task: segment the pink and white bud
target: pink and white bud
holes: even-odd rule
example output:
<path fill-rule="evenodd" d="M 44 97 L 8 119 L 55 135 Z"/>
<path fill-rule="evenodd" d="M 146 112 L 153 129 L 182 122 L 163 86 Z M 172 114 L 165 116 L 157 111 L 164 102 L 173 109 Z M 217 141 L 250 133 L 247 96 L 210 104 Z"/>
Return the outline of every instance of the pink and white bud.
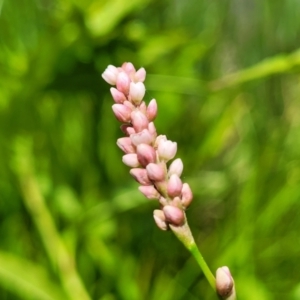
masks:
<path fill-rule="evenodd" d="M 182 188 L 183 185 L 181 180 L 178 176 L 177 174 L 172 174 L 168 182 L 167 187 L 167 192 L 170 197 L 173 197 L 180 196 Z"/>
<path fill-rule="evenodd" d="M 117 77 L 116 86 L 118 90 L 126 95 L 128 95 L 130 86 L 130 82 L 131 82 L 129 75 L 124 72 L 119 72 L 118 76 Z"/>
<path fill-rule="evenodd" d="M 164 141 L 162 138 L 159 142 L 158 147 L 158 153 L 160 158 L 165 161 L 171 160 L 176 155 L 177 149 L 177 143 L 169 140 Z"/>
<path fill-rule="evenodd" d="M 136 82 L 138 83 L 131 82 L 130 85 L 129 93 L 129 97 L 130 101 L 136 105 L 139 105 L 141 102 L 145 94 L 145 87 L 143 83 L 141 82 Z"/>
<path fill-rule="evenodd" d="M 114 114 L 118 121 L 123 122 L 130 122 L 131 118 L 131 116 L 132 110 L 126 106 L 122 104 L 113 104 L 112 107 Z"/>
<path fill-rule="evenodd" d="M 134 179 L 142 185 L 146 185 L 145 186 L 153 184 L 149 178 L 146 170 L 142 168 L 133 168 L 130 170 L 130 174 L 134 177 Z"/>
<path fill-rule="evenodd" d="M 163 207 L 163 211 L 167 222 L 171 224 L 176 226 L 180 226 L 183 225 L 185 219 L 183 211 L 177 207 L 169 205 L 167 205 Z"/>
<path fill-rule="evenodd" d="M 157 148 L 159 144 L 164 142 L 167 141 L 167 137 L 164 135 L 161 135 L 157 136 L 157 137 L 155 141 L 155 145 L 153 145 Z"/>
<path fill-rule="evenodd" d="M 125 95 L 121 92 L 115 88 L 111 88 L 110 91 L 113 98 L 116 103 L 122 104 L 126 99 Z"/>
<path fill-rule="evenodd" d="M 161 210 L 154 210 L 153 216 L 156 224 L 160 229 L 165 231 L 169 229 L 168 227 L 168 223 L 167 225 L 166 220 L 164 212 Z"/>
<path fill-rule="evenodd" d="M 137 154 L 133 153 L 129 153 L 131 154 L 125 154 L 122 158 L 123 163 L 128 166 L 132 168 L 136 168 L 136 167 L 140 166 L 137 156 Z"/>
<path fill-rule="evenodd" d="M 144 81 L 146 77 L 146 70 L 143 68 L 139 68 L 141 69 L 137 70 L 134 76 L 133 80 L 136 82 L 144 82 Z"/>
<path fill-rule="evenodd" d="M 115 66 L 111 65 L 110 64 L 102 74 L 102 78 L 108 83 L 112 85 L 116 85 L 117 78 L 119 73 L 119 71 Z"/>
<path fill-rule="evenodd" d="M 127 154 L 130 153 L 135 153 L 135 149 L 131 141 L 131 138 L 129 137 L 122 137 L 124 138 L 120 138 L 117 140 L 117 144 L 120 149 L 125 153 Z"/>
<path fill-rule="evenodd" d="M 149 177 L 151 180 L 159 182 L 165 180 L 165 177 L 166 173 L 164 167 L 160 164 L 151 163 L 146 166 L 147 173 Z"/>
<path fill-rule="evenodd" d="M 150 122 L 148 126 L 148 129 L 151 135 L 153 135 L 154 139 L 156 139 L 157 135 L 156 129 L 154 123 L 152 122 Z"/>
<path fill-rule="evenodd" d="M 139 109 L 142 113 L 146 115 L 146 113 L 147 107 L 145 102 L 143 100 L 139 105 Z"/>
<path fill-rule="evenodd" d="M 146 167 L 148 164 L 153 163 L 156 161 L 156 152 L 153 147 L 147 144 L 139 144 L 137 147 L 136 151 L 138 160 L 140 164 L 144 167 Z"/>
<path fill-rule="evenodd" d="M 130 134 L 135 134 L 135 131 L 131 125 L 132 124 L 122 124 L 120 127 L 120 128 L 122 131 L 122 132 L 128 136 L 132 135 Z"/>
<path fill-rule="evenodd" d="M 130 62 L 125 62 L 124 64 L 123 62 L 122 69 L 129 75 L 135 74 L 136 72 L 134 65 Z"/>
<path fill-rule="evenodd" d="M 133 145 L 138 146 L 136 145 L 143 144 L 151 144 L 154 140 L 154 136 L 150 134 L 149 130 L 145 129 L 135 134 L 132 134 L 130 137 Z"/>
<path fill-rule="evenodd" d="M 144 129 L 147 129 L 148 127 L 149 122 L 147 118 L 143 113 L 138 110 L 134 111 L 132 111 L 131 116 L 131 120 L 133 127 L 134 128 L 136 132 L 140 132 Z"/>
<path fill-rule="evenodd" d="M 151 199 L 157 199 L 161 196 L 160 195 L 159 193 L 153 185 L 149 185 L 151 186 L 140 186 L 139 188 L 140 192 L 142 192 L 146 198 Z"/>
<path fill-rule="evenodd" d="M 228 300 L 235 300 L 236 298 L 236 294 L 234 285 L 234 281 L 232 277 L 229 269 L 226 265 L 222 267 L 217 269 L 216 274 L 216 289 L 219 296 L 221 296 L 221 299 Z"/>
<path fill-rule="evenodd" d="M 172 174 L 176 174 L 180 177 L 182 173 L 183 169 L 183 164 L 181 159 L 179 158 L 178 158 L 174 160 L 169 167 L 168 172 L 169 178 Z"/>
<path fill-rule="evenodd" d="M 149 103 L 147 108 L 146 115 L 149 121 L 153 121 L 156 118 L 157 114 L 157 103 L 155 99 L 152 99 Z"/>
<path fill-rule="evenodd" d="M 123 105 L 129 108 L 130 109 L 132 110 L 130 111 L 134 111 L 136 108 L 130 101 L 126 100 L 123 102 Z"/>
<path fill-rule="evenodd" d="M 182 187 L 181 194 L 181 202 L 184 208 L 187 208 L 191 203 L 193 198 L 193 194 L 191 189 L 188 183 L 184 183 Z"/>

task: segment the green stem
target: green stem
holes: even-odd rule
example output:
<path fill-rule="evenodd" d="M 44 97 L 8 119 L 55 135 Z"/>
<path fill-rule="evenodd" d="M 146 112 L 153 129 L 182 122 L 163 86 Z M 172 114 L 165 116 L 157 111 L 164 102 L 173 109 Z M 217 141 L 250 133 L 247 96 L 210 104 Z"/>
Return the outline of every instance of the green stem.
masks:
<path fill-rule="evenodd" d="M 170 225 L 170 227 L 173 232 L 194 257 L 196 260 L 206 278 L 213 289 L 216 293 L 216 283 L 215 278 L 213 274 L 209 268 L 202 255 L 196 244 L 186 219 L 185 217 L 185 221 L 184 225 L 180 226 L 181 227 L 177 226 Z"/>

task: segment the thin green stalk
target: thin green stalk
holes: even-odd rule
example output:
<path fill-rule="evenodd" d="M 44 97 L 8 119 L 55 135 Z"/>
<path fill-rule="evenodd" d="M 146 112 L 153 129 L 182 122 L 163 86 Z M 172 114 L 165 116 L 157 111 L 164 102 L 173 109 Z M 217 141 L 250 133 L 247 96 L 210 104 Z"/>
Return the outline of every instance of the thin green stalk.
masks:
<path fill-rule="evenodd" d="M 185 221 L 184 225 L 180 226 L 176 226 L 170 225 L 171 230 L 172 230 L 177 237 L 195 258 L 203 273 L 211 286 L 216 293 L 216 281 L 214 276 L 203 257 L 196 244 L 186 219 L 185 217 Z"/>

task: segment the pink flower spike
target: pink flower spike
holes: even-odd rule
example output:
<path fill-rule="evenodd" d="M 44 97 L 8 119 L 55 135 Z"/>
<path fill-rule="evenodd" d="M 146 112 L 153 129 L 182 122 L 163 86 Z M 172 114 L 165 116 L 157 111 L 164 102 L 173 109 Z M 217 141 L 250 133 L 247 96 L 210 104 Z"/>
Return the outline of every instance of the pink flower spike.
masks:
<path fill-rule="evenodd" d="M 157 191 L 153 185 L 149 185 L 151 186 L 140 186 L 139 188 L 140 192 L 142 192 L 146 198 L 151 199 L 158 199 L 160 195 L 158 191 Z"/>
<path fill-rule="evenodd" d="M 129 75 L 124 72 L 120 72 L 117 77 L 116 85 L 118 90 L 126 95 L 128 95 L 130 85 L 131 79 L 130 81 Z"/>
<path fill-rule="evenodd" d="M 167 187 L 167 192 L 170 197 L 173 197 L 180 196 L 182 188 L 183 185 L 181 180 L 178 176 L 177 174 L 172 174 L 168 182 Z"/>
<path fill-rule="evenodd" d="M 119 91 L 115 88 L 111 88 L 110 91 L 113 98 L 116 103 L 122 104 L 126 99 L 125 95 L 121 92 Z"/>
<path fill-rule="evenodd" d="M 156 160 L 156 152 L 152 146 L 145 144 L 139 144 L 136 151 L 138 160 L 143 167 L 145 167 L 150 163 L 154 163 Z"/>
<path fill-rule="evenodd" d="M 168 225 L 167 225 L 165 216 L 163 211 L 161 210 L 154 210 L 153 216 L 156 224 L 160 229 L 164 231 L 168 230 Z"/>
<path fill-rule="evenodd" d="M 144 81 L 146 77 L 146 70 L 144 68 L 140 68 L 139 71 L 138 69 L 134 76 L 134 81 L 137 82 L 144 82 Z"/>
<path fill-rule="evenodd" d="M 180 177 L 182 173 L 183 169 L 183 164 L 181 159 L 179 158 L 178 158 L 174 160 L 169 167 L 168 174 L 170 177 L 172 174 L 176 174 Z"/>
<path fill-rule="evenodd" d="M 159 182 L 164 180 L 165 178 L 165 171 L 163 167 L 159 164 L 151 163 L 146 166 L 147 173 L 149 177 L 151 180 Z"/>
<path fill-rule="evenodd" d="M 130 101 L 136 105 L 139 105 L 141 102 L 145 94 L 145 87 L 143 83 L 141 82 L 136 83 L 132 82 L 130 83 L 129 96 Z"/>
<path fill-rule="evenodd" d="M 147 108 L 146 115 L 147 116 L 149 121 L 153 121 L 156 118 L 157 114 L 157 103 L 155 99 L 152 99 L 149 103 Z"/>
<path fill-rule="evenodd" d="M 130 153 L 135 153 L 135 149 L 133 145 L 132 146 L 131 138 L 129 137 L 122 137 L 124 138 L 120 138 L 117 140 L 117 144 L 118 146 L 123 152 L 127 154 Z"/>
<path fill-rule="evenodd" d="M 186 183 L 184 183 L 182 187 L 181 196 L 181 202 L 184 208 L 187 208 L 191 203 L 193 198 L 193 194 L 191 189 L 189 185 Z"/>
<path fill-rule="evenodd" d="M 128 75 L 135 74 L 136 72 L 134 65 L 130 62 L 125 62 L 124 64 L 123 62 L 122 68 Z"/>
<path fill-rule="evenodd" d="M 177 207 L 169 205 L 167 205 L 163 207 L 163 211 L 167 222 L 171 224 L 176 226 L 180 226 L 183 225 L 185 219 L 183 211 Z"/>
<path fill-rule="evenodd" d="M 114 104 L 112 107 L 114 113 L 118 121 L 123 122 L 129 122 L 131 119 L 131 109 L 122 104 Z"/>
<path fill-rule="evenodd" d="M 108 83 L 112 85 L 116 85 L 117 78 L 119 73 L 118 69 L 114 66 L 113 65 L 109 65 L 106 69 L 102 74 L 102 78 Z"/>
<path fill-rule="evenodd" d="M 177 149 L 177 143 L 168 140 L 164 141 L 162 139 L 159 141 L 158 148 L 158 153 L 160 158 L 165 161 L 171 160 L 176 155 Z"/>
<path fill-rule="evenodd" d="M 123 163 L 128 166 L 132 168 L 135 168 L 139 166 L 140 165 L 138 160 L 137 158 L 137 154 L 133 153 L 129 153 L 131 154 L 125 154 L 122 158 Z"/>
<path fill-rule="evenodd" d="M 232 277 L 229 269 L 226 265 L 222 267 L 217 269 L 216 274 L 216 289 L 219 296 L 221 296 L 221 299 L 231 300 L 235 300 L 236 298 L 236 294 L 234 285 L 234 281 Z"/>
<path fill-rule="evenodd" d="M 144 129 L 147 129 L 149 122 L 147 118 L 143 113 L 138 110 L 137 111 L 133 111 L 131 114 L 131 121 L 136 132 L 140 132 Z"/>
<path fill-rule="evenodd" d="M 142 168 L 133 168 L 130 170 L 130 174 L 134 177 L 134 179 L 142 185 L 147 186 L 152 184 L 151 180 L 149 178 L 146 170 Z"/>
<path fill-rule="evenodd" d="M 154 136 L 150 134 L 149 130 L 145 129 L 142 130 L 142 131 L 135 134 L 131 134 L 130 137 L 133 145 L 138 146 L 140 144 L 151 144 L 153 142 L 154 138 Z"/>

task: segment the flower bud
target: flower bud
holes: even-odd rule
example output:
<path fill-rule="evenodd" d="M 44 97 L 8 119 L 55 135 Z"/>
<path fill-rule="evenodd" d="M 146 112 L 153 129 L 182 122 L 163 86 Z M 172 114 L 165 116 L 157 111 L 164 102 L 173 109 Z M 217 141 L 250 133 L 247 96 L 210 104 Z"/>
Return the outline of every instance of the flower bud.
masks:
<path fill-rule="evenodd" d="M 143 68 L 139 68 L 141 69 L 137 70 L 134 76 L 133 80 L 136 82 L 144 82 L 144 81 L 146 77 L 146 70 Z"/>
<path fill-rule="evenodd" d="M 152 137 L 156 138 L 157 134 L 155 126 L 153 122 L 150 122 L 148 126 L 148 127 L 149 132 L 154 136 Z"/>
<path fill-rule="evenodd" d="M 118 90 L 126 95 L 128 95 L 130 85 L 131 79 L 130 81 L 129 75 L 124 72 L 120 71 L 117 77 L 116 86 Z"/>
<path fill-rule="evenodd" d="M 167 205 L 163 207 L 163 211 L 167 222 L 171 224 L 176 226 L 180 226 L 183 225 L 185 219 L 183 211 L 177 207 L 169 205 Z"/>
<path fill-rule="evenodd" d="M 162 166 L 161 164 L 160 164 L 151 163 L 146 166 L 147 173 L 150 179 L 154 181 L 163 181 L 165 178 L 165 170 Z"/>
<path fill-rule="evenodd" d="M 167 226 L 165 215 L 163 211 L 161 210 L 154 210 L 153 216 L 156 224 L 161 230 L 165 230 L 164 231 L 168 229 L 168 224 Z"/>
<path fill-rule="evenodd" d="M 144 167 L 145 167 L 150 163 L 154 163 L 156 160 L 156 152 L 152 146 L 145 144 L 139 144 L 137 147 L 137 152 L 136 150 L 138 160 L 140 164 Z"/>
<path fill-rule="evenodd" d="M 132 146 L 131 138 L 129 137 L 122 137 L 124 138 L 120 138 L 117 140 L 117 144 L 120 149 L 127 154 L 130 153 L 135 153 L 135 149 L 133 145 Z"/>
<path fill-rule="evenodd" d="M 155 99 L 152 99 L 149 103 L 147 108 L 146 115 L 149 121 L 153 121 L 156 118 L 157 114 L 157 103 Z"/>
<path fill-rule="evenodd" d="M 119 73 L 118 69 L 114 66 L 113 65 L 109 65 L 106 69 L 102 74 L 102 78 L 108 83 L 112 85 L 116 85 L 117 77 Z"/>
<path fill-rule="evenodd" d="M 138 160 L 137 158 L 137 154 L 133 153 L 129 153 L 131 154 L 125 154 L 122 158 L 123 163 L 128 166 L 132 168 L 138 167 L 140 165 Z"/>
<path fill-rule="evenodd" d="M 180 178 L 179 178 L 177 174 L 172 174 L 168 182 L 167 187 L 167 192 L 170 197 L 173 197 L 180 196 L 182 188 L 182 182 Z"/>
<path fill-rule="evenodd" d="M 133 168 L 130 170 L 130 174 L 134 177 L 134 179 L 142 185 L 151 185 L 152 183 L 148 176 L 147 171 L 145 169 L 141 168 Z"/>
<path fill-rule="evenodd" d="M 176 155 L 177 149 L 177 144 L 178 143 L 167 140 L 160 139 L 159 142 L 158 147 L 158 151 L 159 157 L 163 160 L 167 161 L 171 159 Z"/>
<path fill-rule="evenodd" d="M 147 129 L 149 122 L 146 116 L 141 112 L 137 110 L 138 111 L 132 111 L 131 116 L 131 120 L 134 128 L 136 132 L 139 132 L 143 130 L 143 129 Z"/>
<path fill-rule="evenodd" d="M 149 185 L 151 186 L 140 186 L 139 189 L 148 199 L 158 199 L 160 195 L 158 191 L 157 191 L 153 185 Z"/>
<path fill-rule="evenodd" d="M 216 274 L 216 289 L 219 296 L 221 296 L 221 299 L 231 300 L 235 300 L 236 298 L 235 288 L 234 285 L 234 281 L 232 277 L 229 269 L 226 265 L 222 267 L 217 269 Z"/>
<path fill-rule="evenodd" d="M 126 63 L 123 63 L 122 68 L 128 75 L 135 74 L 136 71 L 135 68 L 132 63 L 128 62 L 124 62 Z"/>
<path fill-rule="evenodd" d="M 115 88 L 111 88 L 110 91 L 113 98 L 116 103 L 122 104 L 126 99 L 125 95 L 121 92 L 119 91 Z"/>
<path fill-rule="evenodd" d="M 183 169 L 183 164 L 181 159 L 179 158 L 178 158 L 174 160 L 169 167 L 168 171 L 168 175 L 171 176 L 172 174 L 176 174 L 180 177 L 182 173 Z"/>
<path fill-rule="evenodd" d="M 141 102 L 145 94 L 145 87 L 143 83 L 141 82 L 136 83 L 132 82 L 130 83 L 129 96 L 130 101 L 136 105 L 139 105 Z"/>
<path fill-rule="evenodd" d="M 189 185 L 186 183 L 184 183 L 182 187 L 181 194 L 181 202 L 184 208 L 187 208 L 190 204 L 191 203 L 193 198 L 193 194 L 191 189 Z"/>
<path fill-rule="evenodd" d="M 112 107 L 114 114 L 118 121 L 123 122 L 129 122 L 131 119 L 131 109 L 122 104 L 114 104 Z"/>
<path fill-rule="evenodd" d="M 143 144 L 151 144 L 153 142 L 154 138 L 154 136 L 150 134 L 149 130 L 145 129 L 135 134 L 132 134 L 130 137 L 133 145 L 138 146 L 136 145 Z"/>

